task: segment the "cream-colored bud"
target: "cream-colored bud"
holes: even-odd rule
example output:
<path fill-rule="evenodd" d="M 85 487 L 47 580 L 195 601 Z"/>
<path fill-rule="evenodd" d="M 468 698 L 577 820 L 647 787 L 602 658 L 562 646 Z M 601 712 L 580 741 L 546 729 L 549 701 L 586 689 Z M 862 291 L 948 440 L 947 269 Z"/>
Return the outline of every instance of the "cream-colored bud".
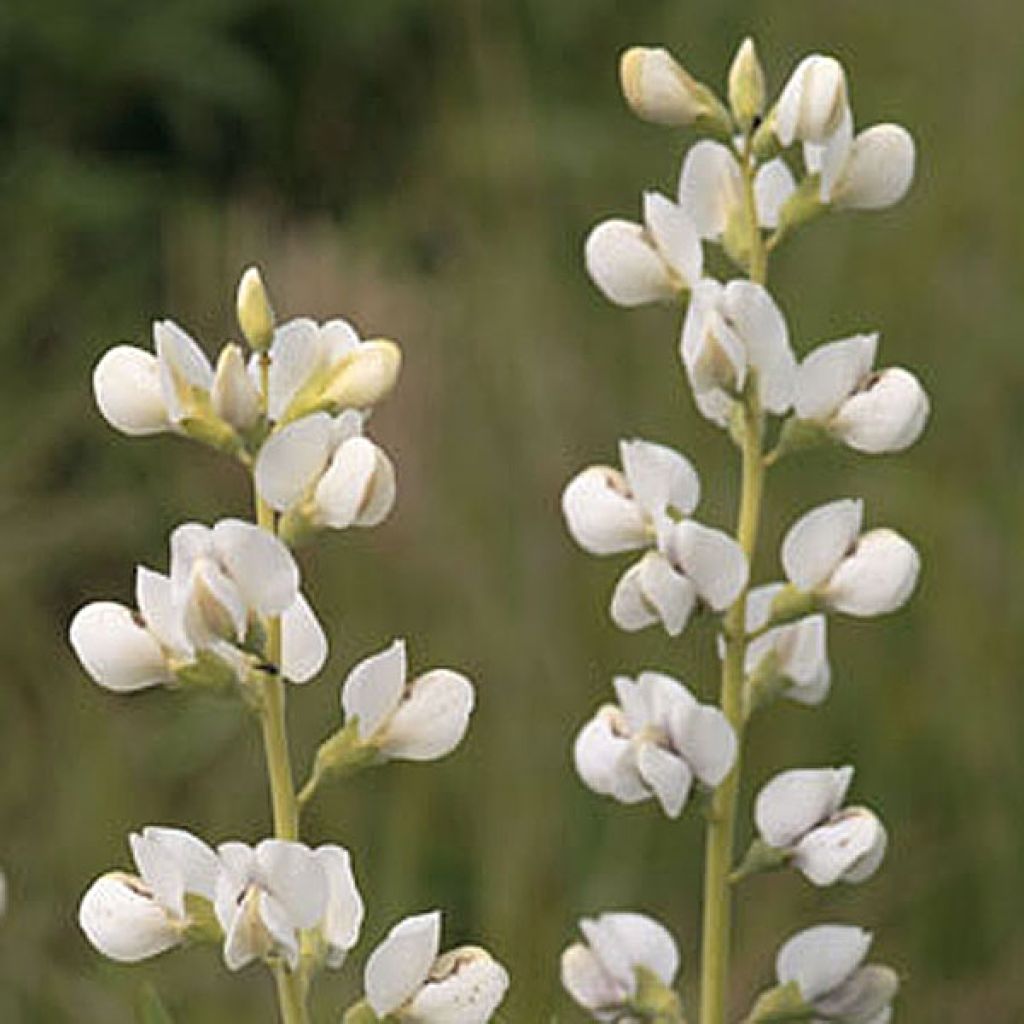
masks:
<path fill-rule="evenodd" d="M 747 37 L 739 48 L 730 69 L 728 80 L 728 93 L 730 106 L 736 122 L 744 132 L 748 131 L 758 117 L 763 113 L 766 89 L 764 72 L 752 39 Z"/>
<path fill-rule="evenodd" d="M 396 384 L 402 361 L 401 350 L 395 343 L 387 340 L 375 340 L 362 343 L 338 362 L 324 390 L 323 401 L 325 405 L 339 409 L 361 409 L 371 407 L 386 397 Z"/>
<path fill-rule="evenodd" d="M 240 281 L 237 294 L 237 317 L 242 333 L 251 347 L 256 351 L 262 352 L 268 349 L 273 339 L 275 324 L 275 316 L 259 271 L 256 267 L 249 267 L 244 273 Z"/>
<path fill-rule="evenodd" d="M 691 125 L 699 121 L 718 134 L 729 135 L 731 127 L 729 115 L 720 102 L 708 88 L 696 80 L 663 48 L 633 47 L 624 52 L 620 61 L 620 83 L 627 102 L 633 111 L 642 119 L 658 124 L 673 126 Z"/>
<path fill-rule="evenodd" d="M 212 405 L 216 415 L 239 431 L 247 431 L 258 422 L 260 415 L 260 394 L 247 370 L 240 346 L 228 343 L 222 350 L 219 357 L 211 390 Z"/>

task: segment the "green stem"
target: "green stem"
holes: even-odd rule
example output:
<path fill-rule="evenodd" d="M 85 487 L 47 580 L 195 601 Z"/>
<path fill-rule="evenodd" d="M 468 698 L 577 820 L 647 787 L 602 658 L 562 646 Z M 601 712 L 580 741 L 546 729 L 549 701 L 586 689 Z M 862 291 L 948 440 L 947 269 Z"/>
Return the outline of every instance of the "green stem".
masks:
<path fill-rule="evenodd" d="M 748 642 L 746 635 L 746 610 L 747 592 L 745 588 L 724 616 L 725 647 L 720 698 L 721 708 L 737 733 L 737 757 L 731 772 L 714 793 L 706 838 L 701 975 L 701 1024 L 725 1024 L 731 942 L 732 892 L 729 878 L 733 865 L 738 796 L 740 788 L 744 725 L 743 692 L 745 655 Z M 752 566 L 760 519 L 765 467 L 763 456 L 763 416 L 757 396 L 757 382 L 754 378 L 743 401 L 742 472 L 737 538 Z M 757 220 L 753 186 L 754 172 L 748 148 L 743 158 L 744 196 L 753 244 L 749 270 L 751 280 L 764 284 L 768 259 Z"/>
<path fill-rule="evenodd" d="M 281 675 L 282 631 L 280 615 L 266 619 L 266 659 L 274 668 L 273 674 L 268 673 L 264 678 L 260 717 L 267 770 L 270 787 L 275 839 L 298 840 L 298 814 L 287 731 L 285 686 Z M 285 965 L 277 963 L 273 969 L 282 1024 L 309 1024 L 304 982 L 300 975 L 289 971 Z M 256 492 L 254 483 L 257 522 L 260 527 L 275 535 L 277 525 L 274 511 Z M 269 388 L 270 356 L 262 352 L 260 360 L 261 393 L 265 406 Z"/>
<path fill-rule="evenodd" d="M 277 991 L 280 1011 L 283 1024 L 309 1024 L 310 1019 L 307 1010 L 305 997 L 300 977 L 296 974 L 290 973 L 284 964 L 276 964 L 273 970 Z"/>

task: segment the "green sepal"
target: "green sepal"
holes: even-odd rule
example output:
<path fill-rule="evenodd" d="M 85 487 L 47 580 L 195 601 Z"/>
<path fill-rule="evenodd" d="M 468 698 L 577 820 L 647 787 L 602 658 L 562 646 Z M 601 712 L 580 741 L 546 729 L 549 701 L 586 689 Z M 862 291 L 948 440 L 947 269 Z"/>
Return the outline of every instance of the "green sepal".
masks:
<path fill-rule="evenodd" d="M 180 427 L 187 436 L 209 446 L 235 456 L 244 450 L 244 441 L 232 426 L 217 416 L 213 409 L 209 395 L 200 388 L 176 380 L 175 384 L 178 394 L 178 398 L 185 410 L 185 414 L 180 423 Z"/>
<path fill-rule="evenodd" d="M 745 719 L 749 719 L 753 713 L 772 703 L 790 687 L 790 680 L 779 672 L 778 657 L 775 651 L 769 651 L 759 662 L 754 671 L 747 677 L 744 687 L 743 701 Z"/>
<path fill-rule="evenodd" d="M 223 693 L 234 689 L 238 681 L 235 669 L 227 662 L 211 651 L 201 649 L 192 661 L 178 665 L 172 664 L 175 682 L 184 689 L 213 691 Z"/>
<path fill-rule="evenodd" d="M 680 996 L 662 981 L 653 971 L 641 966 L 635 969 L 637 984 L 636 992 L 630 1003 L 630 1009 L 652 1024 L 685 1024 Z"/>
<path fill-rule="evenodd" d="M 749 271 L 753 252 L 756 245 L 760 245 L 760 228 L 751 222 L 744 205 L 737 205 L 732 208 L 727 220 L 722 237 L 722 245 L 729 259 L 744 272 Z"/>
<path fill-rule="evenodd" d="M 311 514 L 311 503 L 302 502 L 289 509 L 281 518 L 278 525 L 278 536 L 288 547 L 295 547 L 304 543 L 312 537 L 319 529 Z"/>
<path fill-rule="evenodd" d="M 798 985 L 795 981 L 766 991 L 756 1001 L 750 1013 L 745 1019 L 744 1024 L 786 1024 L 790 1022 L 809 1021 L 814 1019 L 817 1012 L 803 998 Z"/>
<path fill-rule="evenodd" d="M 320 775 L 345 776 L 368 766 L 378 758 L 378 750 L 374 745 L 365 743 L 360 739 L 358 729 L 358 719 L 354 717 L 320 745 L 315 760 L 315 772 Z"/>
<path fill-rule="evenodd" d="M 213 905 L 210 901 L 194 893 L 186 893 L 185 900 L 187 923 L 184 934 L 187 939 L 191 942 L 203 944 L 221 942 L 224 936 L 223 930 L 216 916 Z"/>
<path fill-rule="evenodd" d="M 381 1019 L 377 1017 L 373 1011 L 364 999 L 349 1008 L 345 1013 L 342 1019 L 342 1024 L 382 1024 Z"/>
<path fill-rule="evenodd" d="M 694 121 L 694 126 L 698 132 L 705 134 L 725 143 L 731 144 L 736 128 L 728 109 L 710 88 L 699 82 L 694 82 L 695 92 L 701 103 L 703 110 Z"/>
<path fill-rule="evenodd" d="M 804 178 L 782 206 L 779 212 L 776 242 L 793 230 L 815 218 L 827 210 L 827 204 L 822 203 L 820 197 L 821 178 L 819 173 L 813 173 Z"/>
<path fill-rule="evenodd" d="M 756 874 L 761 874 L 781 870 L 786 867 L 792 855 L 787 850 L 771 846 L 762 839 L 758 838 L 751 843 L 740 864 L 729 876 L 730 884 L 736 884 Z"/>
<path fill-rule="evenodd" d="M 790 623 L 814 613 L 820 609 L 820 602 L 815 594 L 801 591 L 792 584 L 787 584 L 775 597 L 772 602 L 768 621 L 762 631 Z"/>
<path fill-rule="evenodd" d="M 774 107 L 765 118 L 761 121 L 756 130 L 751 141 L 751 151 L 756 159 L 762 163 L 778 156 L 782 151 L 782 147 L 777 137 L 775 129 L 776 125 L 776 112 Z"/>
<path fill-rule="evenodd" d="M 150 983 L 146 983 L 139 990 L 137 1002 L 137 1016 L 138 1024 L 174 1024 L 173 1019 L 154 986 Z"/>
<path fill-rule="evenodd" d="M 811 421 L 801 420 L 794 416 L 787 419 L 782 426 L 778 442 L 771 455 L 772 464 L 790 454 L 836 443 L 835 439 L 822 424 Z"/>

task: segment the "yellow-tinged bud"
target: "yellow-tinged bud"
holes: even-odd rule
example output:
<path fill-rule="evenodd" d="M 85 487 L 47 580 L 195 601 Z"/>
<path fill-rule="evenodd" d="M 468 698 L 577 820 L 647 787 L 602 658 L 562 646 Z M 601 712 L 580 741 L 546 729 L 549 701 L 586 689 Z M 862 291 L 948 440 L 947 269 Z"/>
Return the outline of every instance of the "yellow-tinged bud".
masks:
<path fill-rule="evenodd" d="M 259 271 L 256 267 L 249 267 L 244 273 L 240 281 L 237 294 L 237 317 L 242 333 L 253 350 L 260 352 L 266 351 L 272 342 L 275 325 L 275 316 Z"/>
<path fill-rule="evenodd" d="M 732 126 L 728 112 L 711 90 L 695 79 L 663 48 L 633 47 L 624 52 L 620 60 L 620 83 L 629 107 L 642 119 L 658 124 L 673 126 L 695 125 L 726 139 L 731 136 Z"/>
<path fill-rule="evenodd" d="M 748 131 L 764 109 L 766 87 L 764 72 L 752 39 L 747 37 L 739 48 L 730 69 L 728 80 L 728 93 L 730 106 L 736 122 L 744 132 Z"/>
<path fill-rule="evenodd" d="M 393 342 L 381 339 L 364 342 L 338 362 L 324 391 L 324 398 L 327 403 L 340 409 L 349 408 L 361 409 L 375 405 L 388 395 L 396 384 L 402 361 L 401 349 Z"/>
<path fill-rule="evenodd" d="M 246 432 L 258 423 L 261 413 L 260 394 L 249 374 L 240 347 L 234 344 L 228 344 L 222 350 L 219 356 L 210 395 L 214 413 L 239 431 Z"/>

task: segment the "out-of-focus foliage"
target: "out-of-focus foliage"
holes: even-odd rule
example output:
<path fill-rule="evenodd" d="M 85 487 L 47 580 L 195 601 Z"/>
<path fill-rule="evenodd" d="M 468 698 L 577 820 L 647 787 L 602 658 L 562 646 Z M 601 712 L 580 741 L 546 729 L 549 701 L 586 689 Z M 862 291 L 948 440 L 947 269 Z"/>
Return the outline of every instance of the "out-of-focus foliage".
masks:
<path fill-rule="evenodd" d="M 1024 1015 L 1021 866 L 1024 856 L 1021 669 L 1024 629 L 1024 145 L 1020 131 L 1023 14 L 1014 2 L 916 4 L 545 0 L 166 0 L 11 0 L 0 7 L 0 228 L 7 272 L 0 274 L 0 651 L 0 859 L 10 878 L 10 912 L 0 925 L 0 1020 L 128 1022 L 148 981 L 181 1021 L 272 1020 L 269 983 L 258 977 L 227 978 L 210 951 L 192 950 L 134 969 L 101 962 L 74 927 L 77 896 L 95 873 L 127 860 L 126 831 L 149 822 L 185 824 L 214 840 L 264 834 L 269 815 L 256 730 L 236 708 L 159 694 L 119 700 L 90 685 L 69 654 L 63 634 L 74 607 L 93 596 L 130 597 L 132 562 L 164 565 L 166 531 L 179 520 L 247 509 L 245 481 L 209 455 L 168 438 L 132 442 L 107 430 L 91 405 L 87 374 L 102 349 L 125 338 L 146 343 L 150 318 L 172 314 L 214 347 L 231 331 L 232 290 L 244 263 L 262 264 L 281 312 L 345 313 L 366 331 L 400 338 L 408 356 L 401 388 L 373 425 L 400 468 L 400 511 L 382 530 L 328 538 L 304 558 L 312 593 L 332 629 L 328 676 L 292 699 L 298 764 L 337 716 L 337 684 L 354 660 L 404 634 L 416 665 L 454 664 L 479 681 L 481 702 L 467 745 L 439 766 L 396 765 L 329 790 L 310 812 L 311 835 L 349 844 L 371 909 L 363 945 L 341 976 L 324 985 L 319 1019 L 333 1020 L 355 991 L 365 951 L 400 914 L 443 905 L 451 941 L 479 936 L 511 967 L 515 982 L 504 1020 L 578 1020 L 557 992 L 556 957 L 582 912 L 631 906 L 667 917 L 694 977 L 701 833 L 695 814 L 673 826 L 649 806 L 626 810 L 588 795 L 570 773 L 570 737 L 618 671 L 667 665 L 710 694 L 717 664 L 707 623 L 678 643 L 617 634 L 604 611 L 618 565 L 581 556 L 566 538 L 557 513 L 561 484 L 583 463 L 612 457 L 615 438 L 634 434 L 678 444 L 702 467 L 708 517 L 731 524 L 736 475 L 729 444 L 694 413 L 675 362 L 673 312 L 614 310 L 584 280 L 579 250 L 586 228 L 602 215 L 635 213 L 643 186 L 672 187 L 686 139 L 632 120 L 616 92 L 615 57 L 629 43 L 667 43 L 699 75 L 719 85 L 741 35 L 755 33 L 776 87 L 800 53 L 832 50 L 848 64 L 859 121 L 903 120 L 920 141 L 920 176 L 909 201 L 888 215 L 834 217 L 805 231 L 777 257 L 772 278 L 799 345 L 880 326 L 885 360 L 917 368 L 934 398 L 934 420 L 923 442 L 908 455 L 878 461 L 823 453 L 778 468 L 770 484 L 766 549 L 804 507 L 843 494 L 865 495 L 871 523 L 890 523 L 920 541 L 927 569 L 911 610 L 882 623 L 838 623 L 831 633 L 837 686 L 823 711 L 782 708 L 752 730 L 751 785 L 779 766 L 856 762 L 856 793 L 888 819 L 895 839 L 887 868 L 866 888 L 821 895 L 791 876 L 748 882 L 738 929 L 737 1001 L 767 979 L 776 942 L 825 916 L 878 928 L 878 954 L 907 972 L 902 1013 L 909 1020 L 1012 1021 Z M 778 571 L 771 549 L 759 570 Z"/>

